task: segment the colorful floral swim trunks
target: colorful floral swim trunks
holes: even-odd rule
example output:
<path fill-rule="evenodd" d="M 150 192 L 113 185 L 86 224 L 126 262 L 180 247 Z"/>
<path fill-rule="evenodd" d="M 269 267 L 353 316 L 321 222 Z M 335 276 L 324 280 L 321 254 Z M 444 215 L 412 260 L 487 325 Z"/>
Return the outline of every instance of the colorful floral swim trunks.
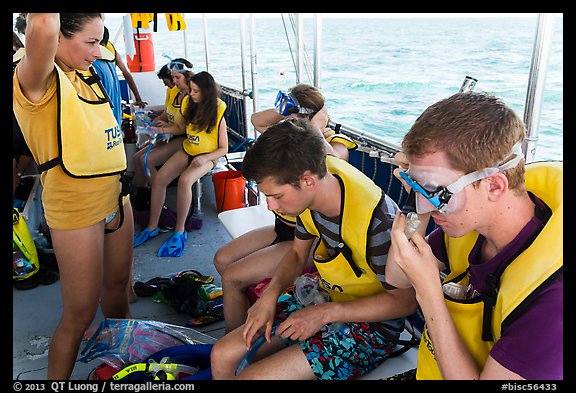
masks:
<path fill-rule="evenodd" d="M 298 341 L 290 339 L 282 339 L 288 345 L 298 343 L 303 351 L 316 377 L 322 380 L 348 380 L 355 379 L 369 372 L 381 364 L 393 351 L 395 343 L 385 337 L 368 323 L 346 323 L 347 329 L 339 329 L 327 334 L 325 327 L 305 341 Z M 292 296 L 282 296 L 277 305 L 277 311 L 274 325 L 276 326 L 285 320 L 290 314 L 304 307 Z"/>

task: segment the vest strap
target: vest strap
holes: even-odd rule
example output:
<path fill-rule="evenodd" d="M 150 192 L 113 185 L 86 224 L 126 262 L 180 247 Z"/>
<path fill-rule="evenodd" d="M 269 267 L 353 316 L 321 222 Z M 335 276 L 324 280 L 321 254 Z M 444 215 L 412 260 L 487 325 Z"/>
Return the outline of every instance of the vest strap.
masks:
<path fill-rule="evenodd" d="M 483 302 L 483 311 L 482 334 L 482 340 L 485 341 L 490 342 L 494 340 L 491 324 L 492 322 L 493 308 L 496 303 L 498 293 L 497 288 L 497 281 L 499 277 L 492 274 L 487 274 L 485 281 L 485 290 Z"/>
<path fill-rule="evenodd" d="M 38 168 L 39 172 L 42 173 L 42 172 L 52 168 L 60 164 L 62 164 L 62 160 L 60 156 L 57 157 L 52 159 L 44 163 L 39 165 Z"/>
<path fill-rule="evenodd" d="M 118 202 L 120 217 L 120 221 L 117 227 L 113 229 L 105 229 L 105 234 L 111 233 L 117 230 L 122 227 L 124 219 L 124 215 L 123 198 L 124 196 L 129 194 L 131 185 L 130 180 L 123 171 L 120 175 L 120 181 L 122 186 L 121 191 L 119 195 Z"/>
<path fill-rule="evenodd" d="M 352 253 L 352 250 L 341 240 L 337 247 L 345 258 L 351 267 L 357 277 L 361 276 L 363 272 L 362 271 L 357 265 L 354 261 Z"/>
<path fill-rule="evenodd" d="M 547 207 L 540 209 L 536 203 L 535 210 L 535 215 L 541 217 L 545 222 L 520 248 L 507 262 L 503 264 L 497 272 L 487 275 L 485 280 L 486 284 L 484 297 L 483 301 L 484 305 L 483 311 L 482 336 L 482 341 L 494 341 L 491 324 L 492 323 L 493 309 L 497 301 L 499 284 L 500 278 L 506 268 L 523 252 L 533 243 L 544 227 L 552 214 L 551 210 Z M 551 284 L 552 281 L 547 280 L 546 282 Z"/>

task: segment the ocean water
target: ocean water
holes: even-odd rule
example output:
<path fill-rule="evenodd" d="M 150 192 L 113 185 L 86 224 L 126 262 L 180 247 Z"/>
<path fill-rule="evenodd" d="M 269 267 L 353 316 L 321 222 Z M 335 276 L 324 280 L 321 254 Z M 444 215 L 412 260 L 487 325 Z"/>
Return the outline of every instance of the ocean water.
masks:
<path fill-rule="evenodd" d="M 437 18 L 335 18 L 326 16 L 322 18 L 321 89 L 326 99 L 330 117 L 335 121 L 382 136 L 397 144 L 416 119 L 429 105 L 458 91 L 465 77 L 469 74 L 479 80 L 473 90 L 490 92 L 499 97 L 523 117 L 526 94 L 537 20 L 536 14 L 523 17 Z M 278 90 L 288 88 L 296 83 L 296 73 L 290 48 L 295 51 L 293 21 L 285 14 L 284 18 L 255 18 L 256 86 L 257 110 L 271 107 Z M 242 89 L 240 16 L 228 18 L 207 18 L 208 66 L 205 59 L 202 19 L 186 17 L 187 58 L 194 64 L 195 71 L 208 70 L 222 85 Z M 563 18 L 560 14 L 556 19 L 539 126 L 535 160 L 563 159 Z M 184 56 L 183 32 L 170 32 L 161 13 L 157 32 L 153 32 L 156 70 L 169 60 L 162 53 L 172 58 Z M 312 84 L 314 31 L 312 18 L 304 18 L 304 46 L 307 65 L 300 81 Z M 247 20 L 246 27 L 246 90 L 251 92 L 249 24 Z M 122 19 L 107 13 L 106 23 L 114 39 Z M 123 39 L 120 33 L 115 43 L 120 53 L 125 52 Z M 250 113 L 253 101 L 248 100 Z"/>

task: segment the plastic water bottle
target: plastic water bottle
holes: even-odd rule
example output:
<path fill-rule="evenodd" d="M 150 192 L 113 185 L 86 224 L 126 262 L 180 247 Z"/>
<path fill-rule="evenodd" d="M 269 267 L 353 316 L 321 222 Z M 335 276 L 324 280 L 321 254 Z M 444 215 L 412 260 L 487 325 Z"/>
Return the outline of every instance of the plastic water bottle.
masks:
<path fill-rule="evenodd" d="M 454 299 L 466 299 L 467 295 L 467 288 L 460 284 L 453 282 L 448 282 L 444 284 L 443 284 L 442 288 L 444 293 Z"/>
<path fill-rule="evenodd" d="M 135 111 L 135 121 L 136 129 L 138 129 L 141 127 L 145 127 L 146 125 L 145 119 L 146 115 L 144 111 L 142 110 L 137 110 L 139 111 Z"/>
<path fill-rule="evenodd" d="M 327 302 L 330 300 L 328 293 L 318 288 L 318 277 L 311 275 L 305 274 L 298 277 L 295 282 L 294 290 L 294 294 L 297 300 L 304 306 L 315 305 Z M 333 322 L 324 326 L 323 338 L 338 332 L 346 336 L 350 334 L 350 328 L 345 322 Z"/>
<path fill-rule="evenodd" d="M 129 103 L 131 119 L 134 121 L 135 121 L 135 106 L 132 100 L 131 99 Z"/>
<path fill-rule="evenodd" d="M 36 248 L 43 249 L 50 248 L 50 243 L 46 237 L 41 233 L 37 230 L 33 232 L 33 240 L 35 244 Z"/>
<path fill-rule="evenodd" d="M 405 234 L 408 239 L 411 239 L 412 235 L 415 233 L 421 222 L 419 221 L 417 213 L 413 212 L 409 212 L 406 217 L 406 221 Z"/>
<path fill-rule="evenodd" d="M 349 336 L 351 331 L 350 332 L 350 328 L 347 323 L 341 322 L 332 322 L 324 327 L 325 331 L 323 333 L 323 337 L 326 337 L 332 334 L 340 333 L 341 334 L 345 336 Z"/>

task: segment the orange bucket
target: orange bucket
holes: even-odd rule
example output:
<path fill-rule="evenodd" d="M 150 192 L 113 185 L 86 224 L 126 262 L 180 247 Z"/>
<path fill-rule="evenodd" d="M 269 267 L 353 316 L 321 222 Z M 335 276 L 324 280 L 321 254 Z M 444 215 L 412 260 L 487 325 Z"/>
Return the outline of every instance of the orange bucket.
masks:
<path fill-rule="evenodd" d="M 245 207 L 244 198 L 245 180 L 242 176 L 240 171 L 234 170 L 228 170 L 215 173 L 212 176 L 216 199 L 216 205 L 218 213 L 223 211 L 236 209 Z"/>
<path fill-rule="evenodd" d="M 151 33 L 134 33 L 133 36 L 136 53 L 132 59 L 127 55 L 127 63 L 128 67 L 131 72 L 140 72 L 155 71 L 155 63 L 154 48 Z"/>

